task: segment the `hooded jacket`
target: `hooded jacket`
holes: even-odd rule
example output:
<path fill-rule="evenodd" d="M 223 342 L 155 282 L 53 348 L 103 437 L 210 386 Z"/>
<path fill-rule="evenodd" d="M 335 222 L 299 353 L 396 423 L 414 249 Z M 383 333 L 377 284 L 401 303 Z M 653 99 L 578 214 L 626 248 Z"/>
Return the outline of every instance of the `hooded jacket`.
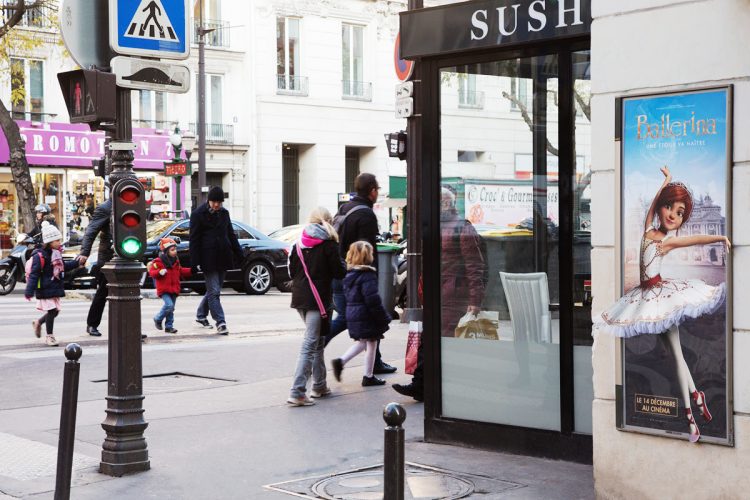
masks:
<path fill-rule="evenodd" d="M 343 281 L 346 300 L 346 315 L 347 325 L 350 337 L 355 340 L 374 340 L 383 338 L 382 334 L 388 330 L 391 317 L 386 311 L 378 291 L 378 277 L 377 270 L 371 266 L 354 266 L 349 271 Z"/>
<path fill-rule="evenodd" d="M 52 250 L 49 247 L 36 249 L 32 254 L 32 263 L 25 289 L 25 297 L 30 297 L 34 296 L 39 299 L 61 297 L 65 297 L 64 282 L 64 277 L 62 273 L 58 278 L 54 278 L 54 271 L 52 259 Z M 67 272 L 80 266 L 76 260 L 71 260 L 64 263 L 64 271 Z M 42 266 L 40 255 L 44 255 L 44 265 Z"/>
<path fill-rule="evenodd" d="M 300 246 L 308 270 L 326 310 L 332 310 L 332 292 L 331 283 L 333 279 L 343 279 L 346 274 L 346 266 L 339 253 L 338 243 L 332 239 L 324 227 L 317 224 L 309 224 L 303 231 L 300 241 L 296 242 L 291 250 L 289 260 L 290 273 L 292 277 L 292 294 L 291 307 L 296 309 L 311 310 L 319 310 L 318 305 L 313 294 L 301 262 L 297 254 L 297 247 Z"/>
<path fill-rule="evenodd" d="M 154 280 L 158 296 L 160 297 L 165 293 L 179 295 L 181 288 L 181 278 L 186 278 L 191 276 L 191 270 L 186 268 L 182 268 L 177 257 L 175 257 L 174 262 L 169 268 L 162 258 L 161 254 L 148 264 L 148 273 Z M 163 269 L 167 269 L 167 273 L 163 276 L 158 273 Z"/>

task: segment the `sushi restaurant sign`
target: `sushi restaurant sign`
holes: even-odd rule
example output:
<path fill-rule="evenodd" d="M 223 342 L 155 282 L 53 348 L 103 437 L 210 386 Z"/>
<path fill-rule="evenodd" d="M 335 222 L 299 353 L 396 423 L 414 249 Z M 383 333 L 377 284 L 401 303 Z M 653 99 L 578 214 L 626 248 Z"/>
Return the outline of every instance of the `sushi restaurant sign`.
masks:
<path fill-rule="evenodd" d="M 537 42 L 557 40 L 590 34 L 591 20 L 591 0 L 479 0 L 405 12 L 400 13 L 401 57 L 406 59 L 450 53 L 479 48 L 502 47 L 528 42 Z"/>

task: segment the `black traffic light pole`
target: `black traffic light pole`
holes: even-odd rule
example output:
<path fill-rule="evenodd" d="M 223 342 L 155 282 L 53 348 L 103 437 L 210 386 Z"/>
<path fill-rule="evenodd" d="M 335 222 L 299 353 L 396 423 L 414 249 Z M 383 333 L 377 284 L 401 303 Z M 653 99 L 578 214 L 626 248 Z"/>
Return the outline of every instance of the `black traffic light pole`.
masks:
<path fill-rule="evenodd" d="M 99 471 L 112 477 L 151 469 L 144 432 L 148 425 L 144 418 L 142 382 L 140 279 L 145 268 L 140 261 L 123 258 L 117 255 L 102 269 L 108 281 L 109 321 L 109 342 L 107 414 L 102 426 L 106 433 Z M 111 145 L 112 171 L 110 175 L 111 193 L 115 194 L 118 181 L 128 179 L 137 179 L 133 170 L 134 153 L 132 149 L 131 100 L 130 90 L 118 87 L 116 91 L 117 117 L 114 136 Z M 117 221 L 113 219 L 117 210 L 113 209 L 110 229 L 114 236 Z M 139 209 L 140 223 L 145 224 L 145 210 Z M 117 241 L 113 241 L 117 252 Z"/>

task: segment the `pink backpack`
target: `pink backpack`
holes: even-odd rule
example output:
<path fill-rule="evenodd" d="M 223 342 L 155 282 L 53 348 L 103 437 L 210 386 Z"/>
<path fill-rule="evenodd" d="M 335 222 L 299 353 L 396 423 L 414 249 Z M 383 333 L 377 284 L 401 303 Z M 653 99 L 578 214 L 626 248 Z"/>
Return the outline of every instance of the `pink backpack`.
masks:
<path fill-rule="evenodd" d="M 28 259 L 25 265 L 25 277 L 27 282 L 28 282 L 31 272 L 33 264 L 33 253 L 32 256 L 29 260 Z M 44 255 L 40 252 L 36 252 L 40 259 L 40 269 L 43 269 L 45 264 Z M 36 287 L 40 287 L 41 277 L 40 275 L 39 281 Z"/>

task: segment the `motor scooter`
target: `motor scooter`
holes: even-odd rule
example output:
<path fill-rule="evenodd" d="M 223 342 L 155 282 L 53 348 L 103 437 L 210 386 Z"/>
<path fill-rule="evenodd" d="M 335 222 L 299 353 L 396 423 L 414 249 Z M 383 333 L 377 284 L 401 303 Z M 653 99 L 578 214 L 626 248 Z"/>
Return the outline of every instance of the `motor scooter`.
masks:
<path fill-rule="evenodd" d="M 11 251 L 9 255 L 0 261 L 0 295 L 6 295 L 12 292 L 19 281 L 25 283 L 25 266 L 33 251 L 39 243 L 37 239 L 21 232 L 16 239 L 17 244 Z"/>

